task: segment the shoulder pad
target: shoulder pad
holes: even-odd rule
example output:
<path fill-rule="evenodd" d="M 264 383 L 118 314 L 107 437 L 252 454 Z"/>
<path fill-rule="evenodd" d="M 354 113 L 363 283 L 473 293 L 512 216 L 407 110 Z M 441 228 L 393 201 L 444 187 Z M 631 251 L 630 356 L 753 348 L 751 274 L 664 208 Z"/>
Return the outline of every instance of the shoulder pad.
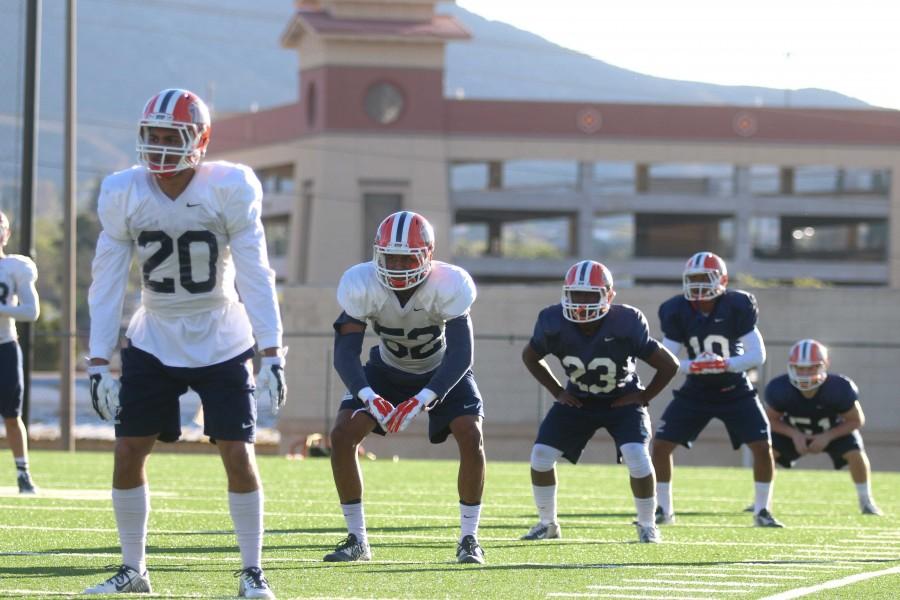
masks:
<path fill-rule="evenodd" d="M 454 265 L 437 261 L 433 261 L 432 271 L 429 275 L 427 283 L 434 296 L 434 312 L 447 320 L 466 314 L 477 297 L 477 292 L 474 282 L 469 274 L 463 269 Z"/>
<path fill-rule="evenodd" d="M 341 278 L 337 291 L 337 300 L 342 309 L 350 316 L 364 322 L 368 317 L 378 311 L 383 304 L 386 295 L 386 291 L 377 279 L 374 267 L 371 262 L 356 264 L 346 271 Z"/>

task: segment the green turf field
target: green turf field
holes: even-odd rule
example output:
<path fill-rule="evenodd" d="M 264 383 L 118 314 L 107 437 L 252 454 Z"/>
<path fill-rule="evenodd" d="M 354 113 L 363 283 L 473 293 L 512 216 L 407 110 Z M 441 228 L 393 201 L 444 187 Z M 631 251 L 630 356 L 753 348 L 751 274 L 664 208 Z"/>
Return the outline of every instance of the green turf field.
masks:
<path fill-rule="evenodd" d="M 789 527 L 783 530 L 752 529 L 750 515 L 740 511 L 753 496 L 749 470 L 676 467 L 675 500 L 678 523 L 663 529 L 663 545 L 637 544 L 625 467 L 586 465 L 560 467 L 559 509 L 564 539 L 527 543 L 516 540 L 536 521 L 526 463 L 490 463 L 480 535 L 488 563 L 484 566 L 456 565 L 454 556 L 458 524 L 455 463 L 439 461 L 365 461 L 367 515 L 374 560 L 370 563 L 332 565 L 320 560 L 345 534 L 327 460 L 290 461 L 279 457 L 259 458 L 266 491 L 265 571 L 279 598 L 343 597 L 348 598 L 729 598 L 797 597 L 780 593 L 866 573 L 887 571 L 881 576 L 803 596 L 810 598 L 899 598 L 900 589 L 900 473 L 874 473 L 874 494 L 887 517 L 861 517 L 847 472 L 779 471 L 773 513 Z M 41 496 L 19 498 L 11 487 L 0 487 L 0 597 L 68 597 L 106 577 L 105 566 L 119 563 L 118 541 L 109 498 L 111 455 L 100 453 L 69 454 L 36 451 L 31 461 Z M 155 594 L 166 597 L 232 597 L 238 586 L 231 573 L 240 567 L 228 514 L 223 472 L 215 455 L 153 455 L 149 468 L 153 510 L 150 517 L 149 568 Z M 15 483 L 11 460 L 5 478 Z"/>

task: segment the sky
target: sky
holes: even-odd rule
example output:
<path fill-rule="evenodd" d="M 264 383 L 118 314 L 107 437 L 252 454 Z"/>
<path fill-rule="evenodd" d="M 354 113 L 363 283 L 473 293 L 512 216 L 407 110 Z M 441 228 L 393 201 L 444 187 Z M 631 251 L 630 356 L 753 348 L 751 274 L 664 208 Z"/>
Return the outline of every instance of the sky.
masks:
<path fill-rule="evenodd" d="M 654 76 L 729 85 L 749 85 L 793 89 L 816 87 L 840 92 L 880 107 L 900 109 L 900 6 L 886 0 L 743 0 L 456 0 L 457 4 L 488 19 L 501 21 L 611 64 Z"/>

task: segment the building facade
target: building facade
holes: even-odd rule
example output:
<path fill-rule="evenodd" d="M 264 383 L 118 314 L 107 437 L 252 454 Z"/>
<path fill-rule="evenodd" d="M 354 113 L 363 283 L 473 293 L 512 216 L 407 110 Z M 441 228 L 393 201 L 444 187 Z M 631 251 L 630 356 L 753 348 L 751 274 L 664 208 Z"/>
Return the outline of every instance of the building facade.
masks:
<path fill-rule="evenodd" d="M 375 226 L 386 215 L 401 208 L 423 212 L 436 226 L 439 258 L 462 264 L 481 282 L 554 281 L 576 258 L 595 257 L 610 265 L 622 284 L 677 281 L 685 257 L 701 249 L 713 250 L 728 260 L 732 274 L 781 283 L 807 280 L 836 285 L 900 286 L 900 235 L 900 188 L 892 182 L 900 162 L 900 111 L 495 101 L 444 98 L 443 91 L 444 50 L 448 42 L 464 43 L 469 34 L 451 17 L 434 13 L 434 0 L 299 0 L 280 42 L 297 51 L 301 63 L 299 101 L 292 104 L 216 122 L 211 155 L 247 163 L 258 171 L 266 190 L 265 221 L 273 263 L 282 282 L 293 284 L 334 284 L 345 267 L 370 257 Z"/>

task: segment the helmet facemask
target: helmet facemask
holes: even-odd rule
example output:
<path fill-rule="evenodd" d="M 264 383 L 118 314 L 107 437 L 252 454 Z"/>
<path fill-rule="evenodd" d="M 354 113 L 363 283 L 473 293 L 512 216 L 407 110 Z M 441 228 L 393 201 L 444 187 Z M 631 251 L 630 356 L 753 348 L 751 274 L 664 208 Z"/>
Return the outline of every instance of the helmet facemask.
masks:
<path fill-rule="evenodd" d="M 431 269 L 431 247 L 411 248 L 400 245 L 394 247 L 375 244 L 373 260 L 378 278 L 381 284 L 390 289 L 399 291 L 412 288 L 424 281 Z M 409 262 L 404 268 L 398 268 L 397 262 Z"/>
<path fill-rule="evenodd" d="M 564 285 L 561 301 L 564 316 L 567 320 L 577 323 L 586 323 L 601 320 L 608 312 L 614 292 L 610 288 L 597 286 Z M 593 296 L 596 301 L 592 302 L 585 302 L 587 294 Z"/>
<path fill-rule="evenodd" d="M 683 275 L 683 284 L 684 296 L 687 300 L 696 301 L 711 300 L 725 293 L 726 287 L 723 282 L 723 274 L 717 269 L 697 269 L 686 271 Z"/>
<path fill-rule="evenodd" d="M 197 166 L 205 154 L 209 129 L 208 125 L 202 128 L 193 123 L 184 123 L 171 121 L 165 122 L 155 122 L 150 119 L 142 119 L 139 125 L 139 135 L 137 143 L 137 149 L 139 160 L 144 167 L 152 173 L 162 176 L 171 175 L 186 169 Z M 173 146 L 148 142 L 152 129 L 175 130 L 181 139 L 181 146 Z M 178 157 L 177 161 L 170 161 L 171 157 Z"/>
<path fill-rule="evenodd" d="M 788 368 L 789 379 L 794 387 L 802 391 L 806 391 L 816 389 L 824 383 L 827 377 L 827 365 L 823 362 L 802 364 L 789 363 Z"/>

